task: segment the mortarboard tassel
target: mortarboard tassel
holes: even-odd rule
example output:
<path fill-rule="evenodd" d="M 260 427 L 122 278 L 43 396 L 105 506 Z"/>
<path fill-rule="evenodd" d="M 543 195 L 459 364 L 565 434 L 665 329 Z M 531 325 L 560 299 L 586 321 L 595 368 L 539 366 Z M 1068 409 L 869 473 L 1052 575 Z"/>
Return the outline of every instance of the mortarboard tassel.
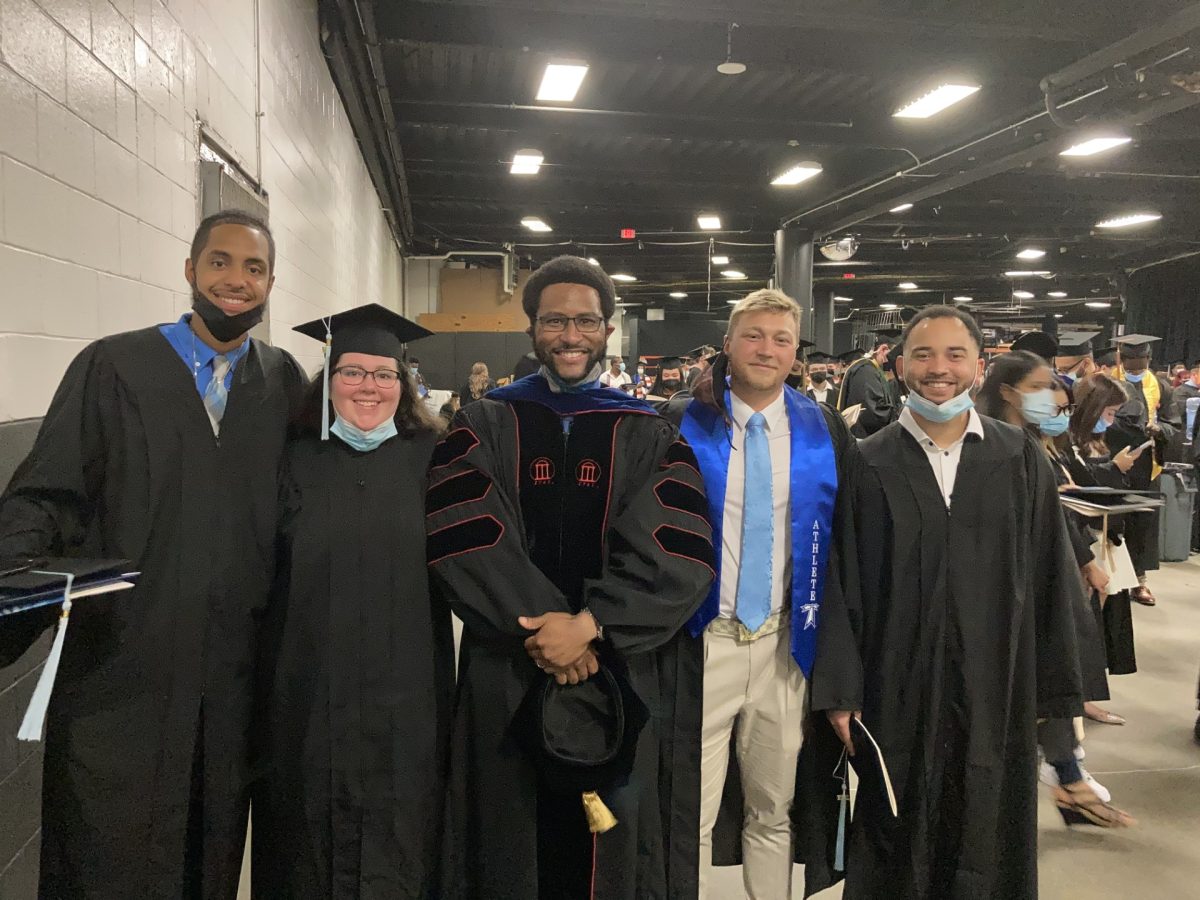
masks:
<path fill-rule="evenodd" d="M 845 872 L 845 844 L 847 817 L 850 797 L 848 787 L 848 769 L 842 768 L 842 789 L 839 795 L 839 818 L 835 852 L 834 870 L 838 872 Z M 846 759 L 845 751 L 842 759 Z M 844 763 L 848 767 L 848 762 Z"/>
<path fill-rule="evenodd" d="M 329 441 L 329 417 L 330 395 L 329 381 L 332 339 L 331 328 L 331 317 L 325 319 L 326 329 L 325 342 L 323 352 L 323 393 L 321 441 Z"/>
<path fill-rule="evenodd" d="M 34 572 L 34 574 L 63 576 L 66 580 L 63 602 L 56 636 L 18 732 L 18 739 L 25 741 L 41 741 L 50 699 L 60 662 L 72 605 L 71 594 L 75 574 L 54 572 Z"/>
<path fill-rule="evenodd" d="M 590 832 L 594 834 L 606 833 L 618 824 L 617 819 L 595 791 L 589 791 L 582 794 L 582 801 Z"/>

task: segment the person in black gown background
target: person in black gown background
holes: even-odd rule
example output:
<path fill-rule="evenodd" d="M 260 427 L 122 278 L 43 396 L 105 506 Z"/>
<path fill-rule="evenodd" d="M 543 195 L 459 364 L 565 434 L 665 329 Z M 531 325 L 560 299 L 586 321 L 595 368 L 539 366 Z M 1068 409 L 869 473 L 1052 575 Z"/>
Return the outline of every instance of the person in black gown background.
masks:
<path fill-rule="evenodd" d="M 255 793 L 252 873 L 257 897 L 417 900 L 434 897 L 449 702 L 453 684 L 453 642 L 448 608 L 431 599 L 427 578 L 424 532 L 424 476 L 439 432 L 417 395 L 415 380 L 401 361 L 403 343 L 429 332 L 374 303 L 333 316 L 328 399 L 321 378 L 312 386 L 295 435 L 288 446 L 280 487 L 279 574 L 267 624 L 261 679 L 265 745 L 262 751 L 263 775 Z M 295 330 L 323 340 L 327 324 L 320 319 Z M 321 438 L 322 406 L 329 403 L 331 437 Z"/>
<path fill-rule="evenodd" d="M 67 369 L 31 451 L 0 500 L 0 559 L 45 556 L 129 558 L 142 573 L 135 589 L 76 605 L 48 713 L 44 759 L 40 896 L 50 898 L 234 897 L 242 863 L 247 815 L 254 659 L 273 569 L 275 482 L 290 419 L 303 393 L 304 373 L 288 354 L 247 336 L 262 318 L 274 280 L 275 244 L 266 223 L 242 212 L 221 212 L 200 222 L 183 272 L 192 293 L 192 310 L 173 323 L 105 337 L 87 346 Z M 0 626 L 0 666 L 19 655 L 52 620 L 28 615 L 24 624 Z"/>

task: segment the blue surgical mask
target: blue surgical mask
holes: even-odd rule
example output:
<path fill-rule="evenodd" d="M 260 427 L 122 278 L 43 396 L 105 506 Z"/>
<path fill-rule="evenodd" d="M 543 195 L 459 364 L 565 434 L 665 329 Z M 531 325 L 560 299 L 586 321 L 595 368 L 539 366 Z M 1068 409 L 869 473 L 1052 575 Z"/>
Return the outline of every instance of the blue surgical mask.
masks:
<path fill-rule="evenodd" d="M 1060 380 L 1061 380 L 1069 387 L 1074 385 L 1076 381 L 1076 378 L 1070 374 L 1059 372 L 1057 374 Z"/>
<path fill-rule="evenodd" d="M 397 435 L 398 431 L 394 419 L 390 418 L 369 431 L 362 430 L 344 420 L 341 416 L 337 414 L 335 422 L 331 425 L 329 430 L 343 440 L 347 445 L 361 452 L 368 452 L 375 449 L 388 439 Z"/>
<path fill-rule="evenodd" d="M 1126 380 L 1133 383 L 1140 383 L 1145 376 L 1145 372 L 1135 373 L 1126 372 L 1125 375 Z"/>
<path fill-rule="evenodd" d="M 1025 420 L 1032 424 L 1040 424 L 1054 417 L 1058 412 L 1058 405 L 1055 401 L 1055 392 L 1048 388 L 1021 394 L 1022 414 Z"/>
<path fill-rule="evenodd" d="M 623 362 L 619 364 L 619 369 L 623 374 L 626 370 L 626 364 Z"/>
<path fill-rule="evenodd" d="M 1102 415 L 1097 421 L 1093 428 L 1093 434 L 1102 434 L 1109 429 L 1109 423 Z"/>
<path fill-rule="evenodd" d="M 411 373 L 415 378 L 419 373 L 419 368 L 416 366 L 413 366 L 409 368 Z"/>
<path fill-rule="evenodd" d="M 910 387 L 906 402 L 912 412 L 931 422 L 940 423 L 948 422 L 974 406 L 974 402 L 969 388 L 958 395 L 940 404 L 934 403 L 923 397 Z"/>
<path fill-rule="evenodd" d="M 1043 420 L 1037 423 L 1040 431 L 1044 435 L 1051 437 L 1058 436 L 1066 432 L 1069 426 L 1070 418 L 1066 413 L 1059 413 L 1048 419 Z"/>

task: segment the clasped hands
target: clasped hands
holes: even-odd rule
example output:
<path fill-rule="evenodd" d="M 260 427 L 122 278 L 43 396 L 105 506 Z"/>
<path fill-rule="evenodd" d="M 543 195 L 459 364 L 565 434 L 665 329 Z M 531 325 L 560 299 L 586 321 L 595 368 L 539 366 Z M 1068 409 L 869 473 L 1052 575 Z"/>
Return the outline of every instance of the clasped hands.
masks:
<path fill-rule="evenodd" d="M 554 677 L 560 685 L 580 683 L 599 671 L 599 661 L 592 644 L 598 633 L 596 621 L 588 611 L 575 614 L 552 612 L 534 617 L 519 616 L 518 623 L 522 628 L 534 632 L 524 643 L 525 649 L 538 667 Z"/>

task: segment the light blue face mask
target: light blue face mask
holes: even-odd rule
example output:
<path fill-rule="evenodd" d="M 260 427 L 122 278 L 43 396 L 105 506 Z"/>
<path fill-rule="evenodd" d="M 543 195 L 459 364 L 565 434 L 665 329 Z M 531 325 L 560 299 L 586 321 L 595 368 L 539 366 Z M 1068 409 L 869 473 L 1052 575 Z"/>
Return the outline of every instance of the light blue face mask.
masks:
<path fill-rule="evenodd" d="M 912 412 L 931 422 L 940 423 L 948 422 L 974 406 L 974 401 L 970 394 L 970 388 L 941 404 L 934 403 L 918 394 L 916 390 L 909 386 L 909 392 L 906 403 Z"/>
<path fill-rule="evenodd" d="M 619 364 L 619 369 L 623 374 L 626 370 L 626 363 L 623 362 Z"/>
<path fill-rule="evenodd" d="M 1039 424 L 1053 418 L 1058 412 L 1058 405 L 1054 400 L 1055 392 L 1049 388 L 1021 394 L 1023 419 L 1032 424 Z"/>
<path fill-rule="evenodd" d="M 1102 416 L 1097 421 L 1093 429 L 1093 434 L 1102 434 L 1108 430 L 1110 423 Z"/>
<path fill-rule="evenodd" d="M 1144 379 L 1146 372 L 1135 373 L 1125 372 L 1125 377 L 1127 381 L 1134 383 L 1139 383 Z"/>
<path fill-rule="evenodd" d="M 336 435 L 352 448 L 361 452 L 368 452 L 375 449 L 388 439 L 397 435 L 398 431 L 394 419 L 390 418 L 369 431 L 364 431 L 345 421 L 341 416 L 337 414 L 335 422 L 330 426 L 330 432 Z"/>
<path fill-rule="evenodd" d="M 1048 419 L 1043 420 L 1037 423 L 1040 431 L 1044 435 L 1051 437 L 1056 437 L 1066 432 L 1069 426 L 1070 418 L 1066 413 L 1059 413 Z"/>

